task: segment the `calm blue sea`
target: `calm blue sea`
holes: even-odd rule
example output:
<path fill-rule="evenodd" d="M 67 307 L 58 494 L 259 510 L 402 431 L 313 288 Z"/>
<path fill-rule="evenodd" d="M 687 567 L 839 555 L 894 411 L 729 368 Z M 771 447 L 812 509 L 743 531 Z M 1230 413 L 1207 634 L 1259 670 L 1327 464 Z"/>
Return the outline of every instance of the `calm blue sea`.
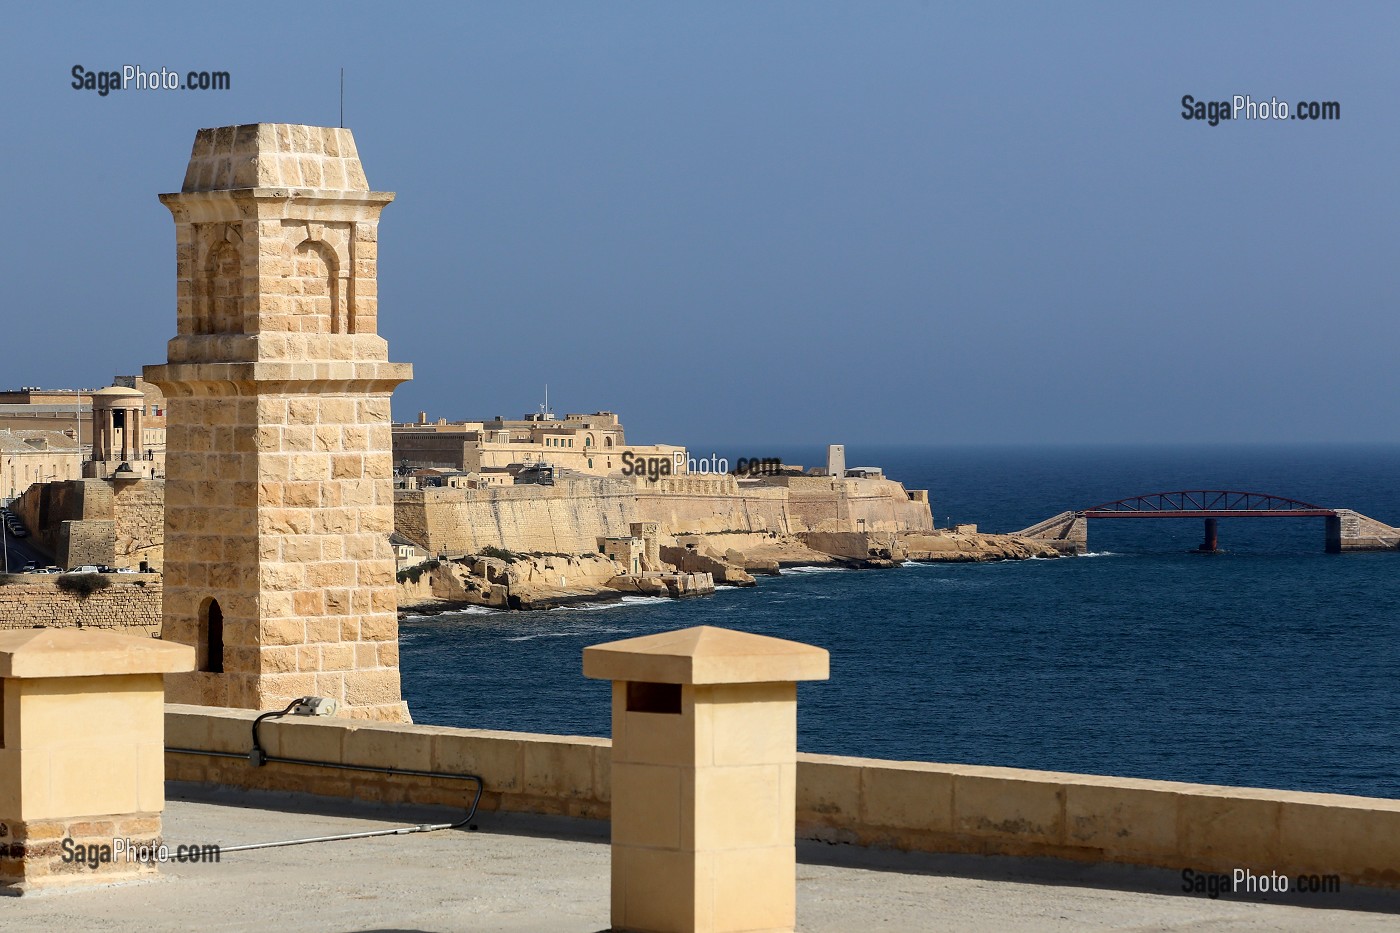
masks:
<path fill-rule="evenodd" d="M 687 601 L 628 599 L 621 605 L 529 613 L 466 612 L 406 620 L 401 626 L 403 691 L 417 722 L 604 737 L 610 728 L 607 686 L 581 677 L 581 650 L 588 645 L 666 629 L 711 624 L 803 641 L 830 649 L 832 679 L 799 688 L 799 746 L 804 751 L 1400 797 L 1400 553 L 1326 555 L 1322 520 L 1245 519 L 1220 522 L 1221 556 L 1188 554 L 1201 538 L 1200 521 L 1107 521 L 1090 524 L 1091 557 L 992 564 L 914 565 L 887 571 L 800 571 L 760 580 L 760 586 Z M 880 465 L 911 488 L 930 488 L 936 520 L 972 521 L 989 531 L 1016 530 L 1055 513 L 1141 493 L 1189 488 L 1230 488 L 1279 494 L 1330 507 L 1348 507 L 1400 526 L 1400 446 L 1343 448 L 850 449 L 847 463 Z M 787 462 L 818 464 L 821 453 L 779 450 Z"/>

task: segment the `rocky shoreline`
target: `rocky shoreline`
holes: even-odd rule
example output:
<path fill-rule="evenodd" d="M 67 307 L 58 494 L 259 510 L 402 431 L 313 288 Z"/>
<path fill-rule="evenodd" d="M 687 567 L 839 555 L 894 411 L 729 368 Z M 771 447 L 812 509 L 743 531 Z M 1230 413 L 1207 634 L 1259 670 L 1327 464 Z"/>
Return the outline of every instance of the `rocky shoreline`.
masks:
<path fill-rule="evenodd" d="M 716 586 L 748 587 L 757 585 L 756 576 L 773 576 L 785 569 L 805 567 L 890 568 L 907 561 L 925 563 L 1019 560 L 1062 556 L 1052 548 L 1018 536 L 941 529 L 933 532 L 875 534 L 840 532 L 784 536 L 775 534 L 725 533 L 677 536 L 659 548 L 662 565 L 633 574 L 602 554 L 513 554 L 506 552 L 429 561 L 399 573 L 399 615 L 431 615 L 473 607 L 501 610 L 538 611 L 577 605 L 620 601 L 626 594 L 679 598 L 713 593 Z"/>

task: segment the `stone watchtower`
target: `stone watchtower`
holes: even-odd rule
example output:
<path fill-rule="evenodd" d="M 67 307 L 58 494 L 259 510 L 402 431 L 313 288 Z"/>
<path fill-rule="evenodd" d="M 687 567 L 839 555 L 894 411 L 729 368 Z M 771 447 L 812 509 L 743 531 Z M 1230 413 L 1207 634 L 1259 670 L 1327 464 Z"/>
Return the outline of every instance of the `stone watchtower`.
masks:
<path fill-rule="evenodd" d="M 145 367 L 145 377 L 168 396 L 163 638 L 196 646 L 197 672 L 169 677 L 169 701 L 271 710 L 301 695 L 331 696 L 353 717 L 407 722 L 409 714 L 400 694 L 394 561 L 388 538 L 393 526 L 390 396 L 394 388 L 411 377 L 410 365 L 388 362 L 387 343 L 377 335 L 377 223 L 393 194 L 369 190 L 350 130 L 279 124 L 255 124 L 198 131 L 181 193 L 160 196 L 175 218 L 177 241 L 177 334 L 168 344 L 168 364 Z"/>

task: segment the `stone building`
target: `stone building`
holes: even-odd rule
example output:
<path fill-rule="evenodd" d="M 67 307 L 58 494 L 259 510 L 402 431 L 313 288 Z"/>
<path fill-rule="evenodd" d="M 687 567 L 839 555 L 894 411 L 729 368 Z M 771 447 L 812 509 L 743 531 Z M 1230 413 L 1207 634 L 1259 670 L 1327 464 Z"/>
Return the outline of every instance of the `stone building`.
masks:
<path fill-rule="evenodd" d="M 80 451 L 75 431 L 20 430 L 0 429 L 0 500 L 8 501 L 17 498 L 32 484 L 75 479 L 79 476 L 81 463 Z"/>
<path fill-rule="evenodd" d="M 272 710 L 303 694 L 333 697 L 350 717 L 407 720 L 399 684 L 393 524 L 390 394 L 411 375 L 411 366 L 388 362 L 387 344 L 377 333 L 377 248 L 379 215 L 394 195 L 370 190 L 349 130 L 270 123 L 199 130 L 181 192 L 160 196 L 175 218 L 177 248 L 177 330 L 164 365 L 147 367 L 144 376 L 168 398 L 163 637 L 196 646 L 199 670 L 169 679 L 170 701 Z"/>
<path fill-rule="evenodd" d="M 428 422 L 426 413 L 421 413 L 417 422 L 393 425 L 394 460 L 399 469 L 444 468 L 475 474 L 534 464 L 550 464 L 554 467 L 597 476 L 620 475 L 630 460 L 646 458 L 666 460 L 674 474 L 685 473 L 688 459 L 686 447 L 674 445 L 627 445 L 618 415 L 607 410 L 588 414 L 566 414 L 562 420 L 547 412 L 530 414 L 519 420 L 497 417 L 488 421 Z"/>

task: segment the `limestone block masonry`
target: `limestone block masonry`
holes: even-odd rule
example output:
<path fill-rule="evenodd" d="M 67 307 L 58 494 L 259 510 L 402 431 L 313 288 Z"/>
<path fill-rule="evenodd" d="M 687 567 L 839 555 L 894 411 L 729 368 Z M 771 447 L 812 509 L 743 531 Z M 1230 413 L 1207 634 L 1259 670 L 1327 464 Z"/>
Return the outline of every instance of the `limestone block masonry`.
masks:
<path fill-rule="evenodd" d="M 46 628 L 100 629 L 117 633 L 151 638 L 159 636 L 162 595 L 162 579 L 158 574 L 126 574 L 104 575 L 111 582 L 108 587 L 85 596 L 65 591 L 57 587 L 57 576 L 29 574 L 0 578 L 0 631 Z"/>
<path fill-rule="evenodd" d="M 393 526 L 390 394 L 412 375 L 410 365 L 388 362 L 387 343 L 377 335 L 377 251 L 379 215 L 394 195 L 369 190 L 350 130 L 279 124 L 257 124 L 198 131 L 181 193 L 160 196 L 175 218 L 177 247 L 177 335 L 168 343 L 168 364 L 146 367 L 144 376 L 168 396 L 163 638 L 196 646 L 199 671 L 170 679 L 172 701 L 269 710 L 308 693 L 333 697 L 351 717 L 407 722 L 408 712 L 400 694 L 394 561 L 388 538 Z"/>

